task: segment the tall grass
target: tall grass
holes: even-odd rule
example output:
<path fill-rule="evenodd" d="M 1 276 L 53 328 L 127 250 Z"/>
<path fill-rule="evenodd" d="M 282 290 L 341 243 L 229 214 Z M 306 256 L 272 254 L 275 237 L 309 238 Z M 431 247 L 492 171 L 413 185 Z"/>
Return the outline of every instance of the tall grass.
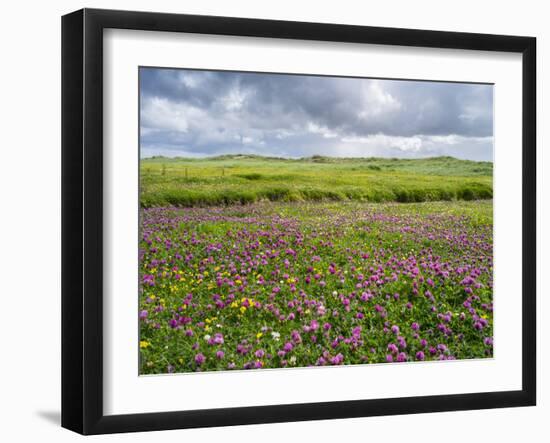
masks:
<path fill-rule="evenodd" d="M 145 207 L 170 205 L 179 206 L 203 206 L 253 203 L 264 200 L 289 202 L 298 201 L 317 201 L 414 202 L 489 199 L 493 196 L 492 177 L 492 163 L 467 161 L 446 157 L 413 160 L 395 159 L 340 159 L 316 156 L 311 158 L 293 160 L 240 155 L 202 159 L 162 158 L 142 159 L 141 164 L 141 205 Z"/>

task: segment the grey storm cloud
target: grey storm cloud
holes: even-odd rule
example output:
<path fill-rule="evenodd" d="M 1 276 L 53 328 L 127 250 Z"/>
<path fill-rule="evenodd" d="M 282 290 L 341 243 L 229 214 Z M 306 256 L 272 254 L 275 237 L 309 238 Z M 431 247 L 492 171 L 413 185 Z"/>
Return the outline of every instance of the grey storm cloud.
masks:
<path fill-rule="evenodd" d="M 239 153 L 290 157 L 300 157 L 313 155 L 352 156 L 417 157 L 444 155 L 481 160 L 492 160 L 493 134 L 493 85 L 457 83 L 334 77 L 153 68 L 140 68 L 140 132 L 141 155 L 200 156 Z"/>

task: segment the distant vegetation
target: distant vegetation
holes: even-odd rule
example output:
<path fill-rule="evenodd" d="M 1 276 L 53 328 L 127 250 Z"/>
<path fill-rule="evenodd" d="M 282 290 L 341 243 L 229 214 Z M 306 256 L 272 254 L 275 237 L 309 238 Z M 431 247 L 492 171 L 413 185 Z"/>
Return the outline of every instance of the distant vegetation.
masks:
<path fill-rule="evenodd" d="M 250 155 L 226 155 L 200 159 L 155 157 L 141 160 L 141 206 L 146 207 L 174 205 L 186 207 L 252 203 L 264 200 L 289 202 L 312 201 L 344 201 L 348 200 L 372 202 L 394 201 L 399 202 L 421 202 L 425 201 L 491 199 L 493 193 L 492 180 L 493 166 L 491 162 L 477 162 L 447 157 L 437 157 L 422 159 L 368 158 L 338 158 L 319 156 L 297 159 L 288 159 Z"/>

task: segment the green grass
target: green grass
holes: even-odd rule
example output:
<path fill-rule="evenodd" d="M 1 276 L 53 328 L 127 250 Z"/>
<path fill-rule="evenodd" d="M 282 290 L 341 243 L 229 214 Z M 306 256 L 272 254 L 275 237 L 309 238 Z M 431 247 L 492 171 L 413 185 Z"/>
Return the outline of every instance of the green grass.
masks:
<path fill-rule="evenodd" d="M 492 163 L 461 160 L 450 157 L 438 157 L 423 159 L 351 158 L 336 158 L 317 156 L 300 159 L 287 159 L 246 155 L 228 155 L 201 159 L 155 157 L 141 160 L 141 206 L 146 207 L 174 205 L 188 207 L 254 203 L 263 200 L 287 202 L 321 201 L 410 202 L 491 199 L 493 194 L 492 181 Z"/>

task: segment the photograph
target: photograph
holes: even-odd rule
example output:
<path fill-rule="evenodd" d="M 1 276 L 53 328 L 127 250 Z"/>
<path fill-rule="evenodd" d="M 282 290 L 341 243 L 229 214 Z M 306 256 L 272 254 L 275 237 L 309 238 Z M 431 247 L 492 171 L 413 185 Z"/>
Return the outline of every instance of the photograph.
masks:
<path fill-rule="evenodd" d="M 493 206 L 494 84 L 482 83 L 259 72 L 250 72 L 139 66 L 139 260 L 139 375 L 151 375 L 214 371 L 304 368 L 378 364 L 449 364 L 449 360 L 493 359 Z"/>
<path fill-rule="evenodd" d="M 60 272 L 47 273 L 60 280 L 61 352 L 46 346 L 43 351 L 61 358 L 61 427 L 85 435 L 170 431 L 203 428 L 262 429 L 256 438 L 266 439 L 265 426 L 284 426 L 332 441 L 343 433 L 361 435 L 368 420 L 369 436 L 386 437 L 400 419 L 414 441 L 426 440 L 426 434 L 463 437 L 449 432 L 469 414 L 469 429 L 488 438 L 526 433 L 524 427 L 500 426 L 522 416 L 529 430 L 540 430 L 540 399 L 537 304 L 540 293 L 540 163 L 537 158 L 538 76 L 542 21 L 517 20 L 510 30 L 493 21 L 494 7 L 472 15 L 470 7 L 439 14 L 436 30 L 431 15 L 406 13 L 402 22 L 347 11 L 349 20 L 333 14 L 316 15 L 294 2 L 287 15 L 263 16 L 246 9 L 167 11 L 84 8 L 62 14 L 60 65 L 51 72 L 61 91 L 59 125 L 52 125 L 62 144 L 57 179 L 61 189 L 60 229 L 48 228 L 46 238 L 60 237 Z M 26 117 L 17 141 L 45 133 Z M 40 188 L 23 179 L 21 168 L 13 168 L 18 186 L 28 183 L 33 194 Z M 27 101 L 19 100 L 13 110 L 28 110 Z M 36 69 L 22 69 L 15 74 L 36 76 Z"/>
<path fill-rule="evenodd" d="M 447 5 L 440 1 L 332 2 L 284 0 L 271 3 L 245 0 L 168 1 L 30 0 L 3 4 L 1 89 L 2 117 L 2 321 L 1 410 L 0 443 L 173 443 L 180 440 L 203 443 L 339 443 L 344 439 L 382 443 L 404 440 L 408 443 L 541 442 L 550 432 L 550 351 L 550 324 L 543 315 L 550 310 L 550 229 L 550 90 L 541 84 L 550 78 L 550 26 L 544 2 L 465 1 Z"/>

